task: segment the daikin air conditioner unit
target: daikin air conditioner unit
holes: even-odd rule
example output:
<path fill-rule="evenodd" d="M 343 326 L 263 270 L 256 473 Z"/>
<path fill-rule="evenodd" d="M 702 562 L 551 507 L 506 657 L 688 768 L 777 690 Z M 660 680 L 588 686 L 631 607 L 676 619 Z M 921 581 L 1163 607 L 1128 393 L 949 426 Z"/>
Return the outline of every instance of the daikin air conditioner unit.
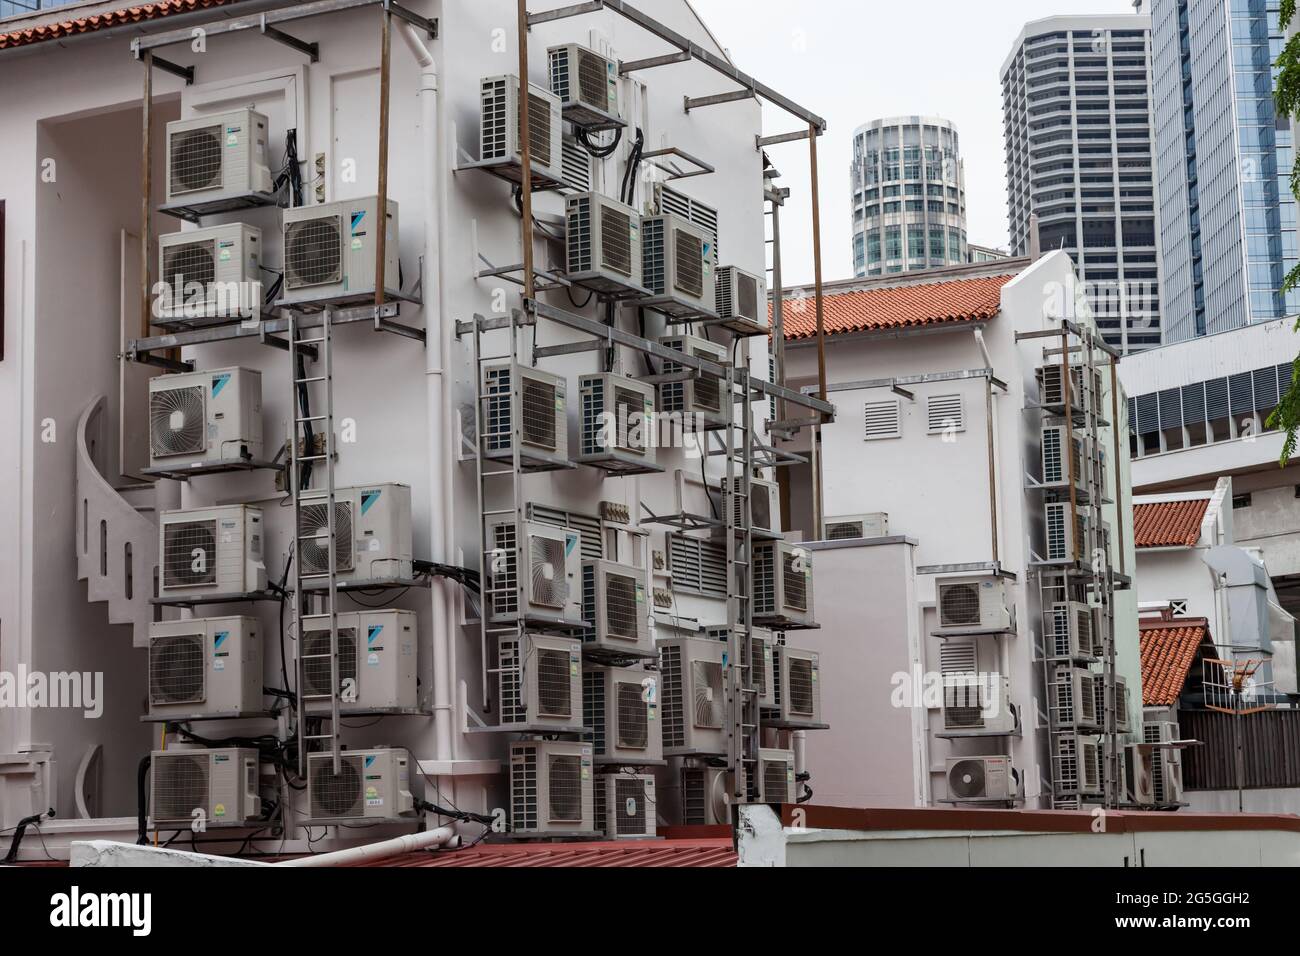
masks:
<path fill-rule="evenodd" d="M 216 826 L 236 826 L 260 819 L 262 810 L 259 794 L 259 758 L 257 750 L 240 748 L 153 751 L 150 758 L 150 814 L 155 829 L 190 829 L 199 818 L 209 828 Z"/>
<path fill-rule="evenodd" d="M 160 570 L 159 588 L 161 598 L 178 598 L 241 594 L 264 591 L 267 580 L 263 558 L 264 532 L 262 510 L 244 504 L 219 507 L 163 512 L 160 519 L 159 540 Z"/>
<path fill-rule="evenodd" d="M 717 272 L 716 284 L 715 311 L 724 320 L 721 324 L 741 335 L 766 335 L 770 330 L 766 282 L 764 278 L 734 266 L 721 266 Z"/>
<path fill-rule="evenodd" d="M 776 629 L 803 627 L 813 624 L 813 582 L 811 553 L 801 546 L 782 540 L 756 542 L 752 549 L 753 569 L 753 622 L 759 625 Z"/>
<path fill-rule="evenodd" d="M 337 615 L 339 696 L 341 709 L 345 711 L 404 711 L 417 709 L 417 618 L 414 612 L 394 609 L 352 612 L 342 612 Z M 331 683 L 330 634 L 328 619 L 308 618 L 299 647 L 303 693 L 308 711 L 329 710 L 332 691 Z"/>
<path fill-rule="evenodd" d="M 164 375 L 149 381 L 150 459 L 152 468 L 184 469 L 235 459 L 259 459 L 263 457 L 262 388 L 260 371 L 241 368 L 222 368 L 217 370 Z"/>
<path fill-rule="evenodd" d="M 1173 748 L 1149 747 L 1151 754 L 1152 789 L 1155 803 L 1159 805 L 1174 805 L 1182 802 L 1182 750 Z M 1177 721 L 1159 720 L 1143 723 L 1143 742 L 1149 745 L 1175 742 L 1181 739 Z"/>
<path fill-rule="evenodd" d="M 273 183 L 269 167 L 267 118 L 254 110 L 243 109 L 167 123 L 167 177 L 166 200 L 169 205 L 181 203 L 205 204 L 257 194 L 272 193 Z"/>
<path fill-rule="evenodd" d="M 211 716 L 217 714 L 235 716 L 261 711 L 263 699 L 263 646 L 257 621 L 250 617 L 235 616 L 152 622 L 149 626 L 148 662 L 149 676 L 149 713 L 155 717 Z"/>
<path fill-rule="evenodd" d="M 1103 792 L 1101 748 L 1096 737 L 1072 733 L 1053 734 L 1052 745 L 1053 775 L 1055 792 L 1059 795 L 1095 795 Z"/>
<path fill-rule="evenodd" d="M 724 642 L 697 638 L 673 638 L 659 642 L 664 755 L 706 754 L 719 755 L 727 753 L 725 658 L 728 645 Z"/>
<path fill-rule="evenodd" d="M 580 641 L 571 638 L 524 634 L 507 634 L 498 639 L 498 688 L 501 725 L 571 730 L 583 727 L 583 685 Z"/>
<path fill-rule="evenodd" d="M 716 285 L 714 270 L 713 237 L 709 232 L 674 215 L 665 214 L 642 218 L 643 285 L 652 295 L 645 305 L 670 317 L 682 320 L 700 316 L 709 317 L 715 315 Z"/>
<path fill-rule="evenodd" d="M 778 645 L 772 648 L 774 679 L 773 691 L 774 706 L 764 714 L 766 720 L 792 725 L 821 723 L 820 665 L 818 652 Z"/>
<path fill-rule="evenodd" d="M 725 768 L 708 766 L 683 766 L 680 771 L 680 783 L 682 814 L 682 824 L 689 826 L 711 826 L 724 825 L 730 823 L 729 774 Z"/>
<path fill-rule="evenodd" d="M 971 757 L 951 757 L 946 759 L 946 777 L 949 800 L 956 802 L 1014 801 L 1019 795 L 1019 781 L 1017 773 L 1006 756 L 975 756 Z"/>
<path fill-rule="evenodd" d="M 591 627 L 584 634 L 584 649 L 612 654 L 651 657 L 655 655 L 654 639 L 649 626 L 650 609 L 647 601 L 646 574 L 644 570 L 602 559 L 584 561 L 582 566 L 583 596 L 583 618 Z"/>
<path fill-rule="evenodd" d="M 1126 781 L 1126 797 L 1128 802 L 1140 806 L 1152 806 L 1155 802 L 1153 765 L 1156 752 L 1135 743 L 1126 745 L 1124 749 L 1124 769 Z"/>
<path fill-rule="evenodd" d="M 620 126 L 618 87 L 619 75 L 617 62 L 585 47 L 575 44 L 551 47 L 548 51 L 551 92 L 559 99 L 564 119 L 578 127 L 596 130 Z"/>
<path fill-rule="evenodd" d="M 1094 658 L 1094 626 L 1097 612 L 1090 605 L 1074 601 L 1053 603 L 1049 606 L 1046 617 L 1047 623 L 1047 652 L 1049 657 L 1065 659 L 1090 659 Z"/>
<path fill-rule="evenodd" d="M 655 837 L 657 833 L 655 778 L 650 773 L 638 774 L 619 772 L 596 777 L 594 788 L 594 805 L 596 826 L 608 839 L 642 839 Z"/>
<path fill-rule="evenodd" d="M 387 296 L 400 296 L 398 229 L 398 206 L 389 199 L 382 222 L 379 212 L 378 196 L 284 209 L 283 213 L 284 285 L 279 305 L 343 303 L 358 301 L 373 301 L 375 292 L 377 238 L 382 228 L 385 238 L 384 288 Z"/>
<path fill-rule="evenodd" d="M 483 388 L 484 399 L 482 440 L 485 457 L 499 461 L 513 462 L 515 421 L 514 410 L 516 402 L 519 410 L 519 456 L 522 469 L 571 468 L 568 457 L 567 383 L 564 377 L 526 366 L 505 364 L 485 366 Z"/>
<path fill-rule="evenodd" d="M 587 374 L 579 378 L 581 409 L 581 447 L 577 462 L 600 467 L 610 471 L 636 472 L 655 469 L 657 440 L 654 415 L 654 386 L 614 373 Z"/>
<path fill-rule="evenodd" d="M 1114 706 L 1116 720 L 1115 729 L 1117 733 L 1126 734 L 1130 731 L 1129 722 L 1126 682 L 1123 677 L 1116 675 Z M 1104 732 L 1106 728 L 1107 705 L 1111 697 L 1111 693 L 1103 675 L 1097 675 L 1094 685 L 1098 726 Z"/>
<path fill-rule="evenodd" d="M 888 535 L 888 515 L 882 512 L 874 513 L 838 516 L 825 519 L 824 532 L 826 540 L 839 540 L 880 537 Z"/>
<path fill-rule="evenodd" d="M 1053 714 L 1054 722 L 1057 727 L 1090 730 L 1098 729 L 1100 725 L 1096 704 L 1095 682 L 1101 678 L 1083 667 L 1057 667 L 1053 680 L 1048 686 L 1048 702 Z"/>
<path fill-rule="evenodd" d="M 712 260 L 715 268 L 719 262 L 718 244 L 719 214 L 717 209 L 663 182 L 657 182 L 652 185 L 650 204 L 651 210 L 657 214 L 672 214 L 704 230 L 712 245 Z"/>
<path fill-rule="evenodd" d="M 796 804 L 798 795 L 797 788 L 794 752 L 790 750 L 760 748 L 758 758 L 758 802 L 769 804 Z"/>
<path fill-rule="evenodd" d="M 1089 560 L 1087 544 L 1087 530 L 1090 519 L 1090 508 L 1075 505 L 1074 533 L 1070 533 L 1071 513 L 1071 502 L 1050 502 L 1045 505 L 1045 530 L 1046 560 L 1053 562 L 1080 562 Z"/>
<path fill-rule="evenodd" d="M 1079 408 L 1092 406 L 1096 408 L 1104 393 L 1101 373 L 1094 369 L 1091 374 L 1085 374 L 1084 368 L 1076 363 L 1071 366 L 1070 400 L 1072 405 Z M 1064 365 L 1060 363 L 1053 363 L 1041 367 L 1035 372 L 1039 388 L 1040 403 L 1045 406 L 1054 406 L 1063 405 L 1065 400 L 1064 375 Z"/>
<path fill-rule="evenodd" d="M 996 675 L 982 673 L 955 674 L 943 673 L 943 729 L 948 733 L 1013 734 L 1019 729 L 1018 711 L 1011 700 L 1011 683 L 1009 677 L 999 677 L 990 686 L 990 682 Z"/>
<path fill-rule="evenodd" d="M 780 486 L 775 482 L 757 478 L 750 478 L 749 513 L 750 525 L 754 534 L 764 537 L 782 537 L 781 523 Z M 733 481 L 734 495 L 733 499 L 734 513 L 734 521 L 737 527 L 743 525 L 745 500 L 742 496 L 744 492 L 744 476 L 734 476 Z"/>
<path fill-rule="evenodd" d="M 519 106 L 520 82 L 514 75 L 499 75 L 482 79 L 481 86 L 480 165 L 494 168 L 517 182 L 522 181 Z M 532 176 L 559 182 L 562 177 L 562 117 L 560 99 L 544 89 L 529 83 L 529 134 Z"/>
<path fill-rule="evenodd" d="M 583 704 L 585 713 L 584 722 L 598 763 L 643 763 L 661 760 L 663 747 L 659 701 L 660 676 L 657 672 L 618 667 L 588 665 L 584 670 Z"/>
<path fill-rule="evenodd" d="M 1068 434 L 1073 430 L 1064 424 L 1051 424 L 1042 426 L 1041 435 L 1042 484 L 1052 486 L 1057 486 L 1068 489 L 1072 472 L 1075 487 L 1086 491 L 1088 475 L 1086 471 L 1087 464 L 1084 453 L 1084 441 L 1076 434 L 1069 438 L 1073 461 L 1067 461 L 1064 452 Z"/>
<path fill-rule="evenodd" d="M 659 383 L 659 412 L 676 413 L 683 416 L 701 416 L 705 428 L 718 428 L 726 424 L 723 381 L 717 375 L 694 373 L 683 380 Z M 684 335 L 661 338 L 659 344 L 676 351 L 723 366 L 728 364 L 728 355 L 725 347 L 694 336 Z M 662 368 L 664 375 L 674 375 L 690 371 L 684 365 L 665 359 Z"/>
<path fill-rule="evenodd" d="M 356 821 L 395 820 L 416 815 L 410 785 L 410 771 L 407 751 L 394 748 L 341 753 L 339 771 L 335 774 L 332 753 L 314 753 L 308 755 L 307 778 L 309 818 L 313 823 Z"/>
<path fill-rule="evenodd" d="M 592 746 L 587 743 L 552 740 L 523 740 L 510 744 L 510 827 L 514 833 L 585 832 L 594 830 Z"/>
<path fill-rule="evenodd" d="M 566 278 L 586 288 L 609 294 L 643 293 L 640 217 L 633 208 L 597 192 L 585 192 L 566 198 Z"/>
<path fill-rule="evenodd" d="M 778 696 L 775 649 L 776 643 L 770 632 L 751 634 L 751 654 L 752 682 L 760 708 L 778 708 Z"/>
<path fill-rule="evenodd" d="M 200 229 L 163 234 L 158 240 L 158 275 L 162 288 L 155 308 L 154 323 L 163 326 L 176 322 L 188 323 L 206 319 L 242 319 L 259 315 L 262 302 L 262 287 L 260 265 L 262 252 L 261 229 L 242 223 L 230 223 Z"/>
<path fill-rule="evenodd" d="M 981 575 L 941 579 L 935 584 L 940 628 L 982 630 L 1012 630 L 1015 626 L 1013 606 L 1008 593 L 1005 579 L 994 575 Z"/>
<path fill-rule="evenodd" d="M 488 522 L 488 563 L 491 570 L 491 594 L 486 596 L 490 609 L 491 620 L 496 623 L 522 620 L 580 626 L 582 622 L 582 579 L 580 537 L 576 530 L 534 522 L 524 522 L 519 527 L 514 520 L 508 518 Z M 522 529 L 522 540 L 516 537 Z"/>
<path fill-rule="evenodd" d="M 334 520 L 334 557 L 336 580 L 347 583 L 392 579 L 407 580 L 412 574 L 411 494 L 409 486 L 387 483 L 335 489 Z M 302 495 L 299 522 L 299 553 L 296 558 L 309 586 L 327 576 L 330 562 L 329 505 L 322 492 L 312 491 Z"/>

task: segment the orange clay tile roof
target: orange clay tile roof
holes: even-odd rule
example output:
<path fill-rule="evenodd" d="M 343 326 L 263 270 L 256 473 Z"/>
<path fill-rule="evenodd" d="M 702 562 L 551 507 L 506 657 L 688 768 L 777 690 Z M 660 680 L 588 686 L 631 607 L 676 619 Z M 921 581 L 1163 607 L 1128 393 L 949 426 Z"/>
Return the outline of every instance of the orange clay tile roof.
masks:
<path fill-rule="evenodd" d="M 239 0 L 159 0 L 159 2 L 143 3 L 105 12 L 0 34 L 0 50 L 88 33 L 115 26 L 146 21 L 205 8 L 228 5 Z"/>
<path fill-rule="evenodd" d="M 1175 547 L 1194 547 L 1200 537 L 1200 527 L 1209 503 L 1208 498 L 1195 500 L 1137 503 L 1134 507 L 1134 528 L 1135 544 L 1137 548 Z"/>
<path fill-rule="evenodd" d="M 979 321 L 992 318 L 1000 310 L 1000 289 L 1015 276 L 1008 274 L 927 283 L 857 289 L 840 292 L 829 292 L 824 295 L 824 326 L 826 335 L 893 330 L 915 327 Z M 816 316 L 815 299 L 810 293 L 785 297 L 783 308 L 783 320 L 786 340 L 808 339 L 816 336 Z"/>
<path fill-rule="evenodd" d="M 1208 639 L 1208 621 L 1203 618 L 1162 620 L 1139 621 L 1142 690 L 1144 706 L 1171 706 L 1176 702 L 1182 691 L 1201 644 Z"/>
<path fill-rule="evenodd" d="M 737 855 L 729 838 L 647 840 L 643 841 L 534 844 L 483 844 L 459 850 L 416 851 L 385 859 L 365 862 L 357 865 L 379 867 L 418 867 L 519 868 L 548 867 L 566 868 L 583 867 L 606 868 L 642 867 L 665 868 L 734 868 L 737 864 Z"/>

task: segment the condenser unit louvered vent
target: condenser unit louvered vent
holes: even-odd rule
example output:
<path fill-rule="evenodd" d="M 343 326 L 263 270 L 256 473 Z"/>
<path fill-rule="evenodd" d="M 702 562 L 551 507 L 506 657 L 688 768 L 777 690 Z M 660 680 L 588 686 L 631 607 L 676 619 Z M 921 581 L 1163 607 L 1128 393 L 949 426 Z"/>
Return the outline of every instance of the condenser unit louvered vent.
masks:
<path fill-rule="evenodd" d="M 570 754 L 547 754 L 549 807 L 548 823 L 581 823 L 583 819 L 582 808 L 583 779 L 580 756 Z"/>
<path fill-rule="evenodd" d="M 151 813 L 156 821 L 192 819 L 193 810 L 207 807 L 209 803 L 209 786 L 211 759 L 207 752 L 197 752 L 192 754 L 173 754 L 153 763 L 153 802 Z"/>
<path fill-rule="evenodd" d="M 901 437 L 900 412 L 900 402 L 896 399 L 866 402 L 864 406 L 864 440 L 895 438 Z"/>
<path fill-rule="evenodd" d="M 190 703 L 198 703 L 204 700 L 206 665 L 206 635 L 201 633 L 152 638 L 149 647 L 149 688 L 151 705 Z"/>
<path fill-rule="evenodd" d="M 216 556 L 217 552 L 216 519 L 193 521 L 179 521 L 163 525 L 163 580 L 166 585 L 172 587 L 187 587 L 216 584 L 218 566 Z"/>
<path fill-rule="evenodd" d="M 339 771 L 336 775 L 330 761 L 318 760 L 313 764 L 310 780 L 312 786 L 311 803 L 311 814 L 313 818 L 359 817 L 364 813 L 365 788 L 363 784 L 363 775 L 360 756 L 343 756 L 340 761 Z"/>
<path fill-rule="evenodd" d="M 566 602 L 568 594 L 567 585 L 559 571 L 565 567 L 564 541 L 548 536 L 528 535 L 528 554 L 531 602 L 546 607 L 561 609 Z"/>
<path fill-rule="evenodd" d="M 329 506 L 327 502 L 304 505 L 300 511 L 298 530 L 301 568 L 304 572 L 318 574 L 328 572 L 330 556 L 329 519 Z M 353 570 L 353 513 L 351 503 L 336 501 L 334 505 L 334 551 L 335 571 L 346 572 Z"/>
<path fill-rule="evenodd" d="M 206 449 L 207 437 L 206 389 L 201 385 L 187 386 L 151 391 L 150 398 L 151 453 L 154 458 L 201 453 Z"/>
<path fill-rule="evenodd" d="M 308 632 L 304 635 L 302 649 L 304 694 L 314 696 L 319 695 L 332 696 L 336 689 L 331 687 L 330 634 L 328 630 Z M 341 627 L 338 632 L 338 659 L 339 691 L 357 682 L 357 642 L 355 629 Z"/>
<path fill-rule="evenodd" d="M 675 533 L 669 535 L 669 567 L 672 577 L 673 590 L 697 593 L 708 596 L 725 596 L 727 592 L 725 546 L 720 543 Z"/>
<path fill-rule="evenodd" d="M 216 241 L 211 239 L 204 240 L 169 245 L 162 249 L 162 271 L 161 280 L 169 286 L 175 298 L 183 303 L 186 287 L 196 285 L 206 288 L 216 280 Z"/>
<path fill-rule="evenodd" d="M 666 184 L 658 183 L 654 186 L 654 208 L 657 214 L 669 213 L 693 224 L 701 229 L 712 245 L 714 264 L 718 262 L 719 213 L 716 209 Z"/>
<path fill-rule="evenodd" d="M 574 702 L 571 691 L 570 656 L 568 650 L 553 648 L 539 648 L 536 653 L 539 713 L 546 717 L 572 717 L 574 710 Z"/>
<path fill-rule="evenodd" d="M 562 158 L 561 177 L 564 184 L 573 191 L 584 192 L 591 190 L 591 157 L 579 143 L 573 133 L 566 130 L 562 137 Z"/>
<path fill-rule="evenodd" d="M 170 179 L 170 195 L 177 196 L 198 191 L 221 188 L 223 180 L 223 146 L 221 125 L 218 123 L 196 129 L 172 132 L 169 139 Z"/>
<path fill-rule="evenodd" d="M 322 216 L 302 221 L 287 223 L 284 230 L 286 271 L 285 284 L 289 290 L 341 281 L 343 272 L 343 231 L 340 216 Z"/>
<path fill-rule="evenodd" d="M 704 241 L 697 235 L 680 228 L 673 231 L 673 247 L 676 266 L 676 278 L 673 287 L 686 296 L 699 299 L 704 293 Z"/>
<path fill-rule="evenodd" d="M 721 729 L 723 718 L 723 708 L 722 667 L 720 663 L 711 661 L 693 661 L 692 667 L 693 707 L 694 723 L 696 727 L 707 729 Z"/>

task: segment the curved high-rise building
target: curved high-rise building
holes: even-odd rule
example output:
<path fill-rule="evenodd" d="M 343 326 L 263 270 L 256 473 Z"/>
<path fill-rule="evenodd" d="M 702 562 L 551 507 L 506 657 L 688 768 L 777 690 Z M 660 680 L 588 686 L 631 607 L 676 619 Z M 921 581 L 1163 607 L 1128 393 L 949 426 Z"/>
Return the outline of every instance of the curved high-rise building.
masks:
<path fill-rule="evenodd" d="M 905 116 L 875 120 L 855 130 L 851 174 L 853 213 L 854 272 L 858 278 L 959 264 L 967 261 L 966 209 L 963 165 L 960 158 L 958 132 L 951 122 L 937 117 Z"/>

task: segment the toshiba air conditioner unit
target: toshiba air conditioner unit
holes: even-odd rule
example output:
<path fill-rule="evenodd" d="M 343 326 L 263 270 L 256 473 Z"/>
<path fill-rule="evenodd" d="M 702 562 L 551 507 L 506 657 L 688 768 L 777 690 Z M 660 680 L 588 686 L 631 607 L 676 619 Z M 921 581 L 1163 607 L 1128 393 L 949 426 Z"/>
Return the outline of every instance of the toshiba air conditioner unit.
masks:
<path fill-rule="evenodd" d="M 820 656 L 817 652 L 780 645 L 772 647 L 774 681 L 773 686 L 774 706 L 763 713 L 765 721 L 791 727 L 821 725 Z"/>
<path fill-rule="evenodd" d="M 573 529 L 526 521 L 518 525 L 511 517 L 488 522 L 487 537 L 489 552 L 485 557 L 490 573 L 490 592 L 486 597 L 491 621 L 495 623 L 522 621 L 582 627 L 582 563 L 579 533 Z"/>
<path fill-rule="evenodd" d="M 646 572 L 642 569 L 602 559 L 593 559 L 582 562 L 583 619 L 590 625 L 583 638 L 584 650 L 606 655 L 654 658 L 656 654 L 653 636 L 649 627 L 650 609 L 647 601 Z"/>
<path fill-rule="evenodd" d="M 696 418 L 703 429 L 718 429 L 726 424 L 723 381 L 719 376 L 691 370 L 676 362 L 665 359 L 662 366 L 663 375 L 688 374 L 683 380 L 660 382 L 659 387 L 659 412 L 683 416 L 683 428 L 691 429 Z M 694 336 L 683 335 L 660 338 L 660 344 L 672 350 L 723 366 L 728 364 L 728 354 L 725 347 Z"/>
<path fill-rule="evenodd" d="M 254 460 L 263 458 L 262 385 L 260 372 L 238 367 L 158 376 L 149 381 L 150 461 L 152 469 L 200 469 L 211 464 L 239 459 Z"/>
<path fill-rule="evenodd" d="M 341 711 L 408 711 L 417 709 L 417 618 L 414 612 L 395 609 L 341 612 L 337 614 L 338 681 L 337 690 Z M 332 683 L 331 635 L 327 616 L 307 617 L 299 647 L 303 695 L 307 711 L 329 710 L 334 689 Z"/>
<path fill-rule="evenodd" d="M 1047 609 L 1047 655 L 1052 658 L 1092 660 L 1095 656 L 1094 637 L 1096 612 L 1094 608 L 1084 602 L 1054 602 Z"/>
<path fill-rule="evenodd" d="M 1073 733 L 1059 733 L 1052 736 L 1052 752 L 1054 789 L 1057 795 L 1097 795 L 1103 793 L 1102 765 L 1102 749 L 1096 737 Z"/>
<path fill-rule="evenodd" d="M 651 294 L 642 304 L 678 321 L 716 317 L 716 282 L 714 273 L 713 234 L 703 228 L 671 214 L 643 217 L 641 227 L 641 243 L 643 258 L 642 284 Z"/>
<path fill-rule="evenodd" d="M 769 538 L 780 538 L 782 534 L 781 523 L 780 488 L 776 482 L 757 478 L 750 478 L 749 523 L 754 535 Z M 737 528 L 743 527 L 745 515 L 744 476 L 734 476 L 733 481 L 733 496 L 734 522 Z"/>
<path fill-rule="evenodd" d="M 594 786 L 594 806 L 596 827 L 609 839 L 645 839 L 657 836 L 657 805 L 654 775 L 647 773 L 616 772 L 597 777 Z"/>
<path fill-rule="evenodd" d="M 483 432 L 481 439 L 485 458 L 497 461 L 514 462 L 515 430 L 518 429 L 518 454 L 521 469 L 536 470 L 572 467 L 568 455 L 567 383 L 565 377 L 526 366 L 505 364 L 485 366 L 483 372 Z M 520 420 L 514 421 L 516 406 Z"/>
<path fill-rule="evenodd" d="M 333 545 L 336 580 L 343 583 L 409 579 L 412 574 L 411 492 L 409 486 L 387 483 L 365 486 L 336 488 L 334 494 Z M 329 573 L 330 551 L 329 504 L 323 492 L 311 491 L 300 496 L 298 559 L 307 588 L 321 587 Z"/>
<path fill-rule="evenodd" d="M 148 661 L 149 683 L 149 712 L 151 717 L 236 716 L 261 711 L 263 702 L 263 647 L 258 622 L 252 617 L 233 616 L 152 622 L 149 626 Z"/>
<path fill-rule="evenodd" d="M 267 117 L 248 108 L 229 112 L 167 123 L 167 172 L 166 201 L 168 205 L 218 205 L 224 201 L 260 194 L 270 194 L 274 187 L 269 165 Z"/>
<path fill-rule="evenodd" d="M 565 637 L 510 633 L 498 639 L 498 684 L 500 725 L 526 727 L 538 730 L 573 731 L 583 727 L 583 685 L 580 641 Z"/>
<path fill-rule="evenodd" d="M 794 752 L 790 750 L 760 748 L 758 756 L 758 802 L 769 804 L 795 804 L 797 800 L 797 790 Z"/>
<path fill-rule="evenodd" d="M 980 575 L 941 579 L 935 584 L 940 628 L 976 630 L 1009 630 L 1014 628 L 1014 614 L 1005 579 L 994 575 Z"/>
<path fill-rule="evenodd" d="M 241 748 L 153 751 L 150 757 L 150 815 L 155 829 L 190 829 L 198 819 L 207 827 L 243 825 L 261 818 L 262 808 L 259 793 L 259 756 L 257 750 Z"/>
<path fill-rule="evenodd" d="M 621 127 L 623 123 L 619 116 L 619 74 L 617 62 L 577 43 L 550 47 L 548 55 L 551 92 L 559 99 L 564 119 L 577 127 L 594 131 Z"/>
<path fill-rule="evenodd" d="M 1096 706 L 1095 683 L 1101 678 L 1086 668 L 1065 666 L 1056 669 L 1053 679 L 1048 685 L 1048 704 L 1053 716 L 1053 723 L 1060 728 L 1070 728 L 1078 730 L 1096 730 L 1100 728 L 1100 719 Z"/>
<path fill-rule="evenodd" d="M 753 569 L 753 597 L 752 620 L 758 625 L 779 630 L 805 627 L 813 625 L 813 582 L 811 553 L 800 545 L 781 540 L 755 542 L 752 549 Z"/>
<path fill-rule="evenodd" d="M 1042 485 L 1069 489 L 1072 474 L 1075 487 L 1080 490 L 1087 490 L 1086 460 L 1083 453 L 1084 443 L 1079 435 L 1070 433 L 1074 430 L 1065 424 L 1050 424 L 1042 426 L 1041 435 Z M 1068 439 L 1072 452 L 1072 461 L 1067 461 L 1064 451 Z"/>
<path fill-rule="evenodd" d="M 520 82 L 515 75 L 496 75 L 481 80 L 480 161 L 476 164 L 515 182 L 522 182 L 522 159 L 519 110 Z M 543 88 L 529 83 L 529 138 L 532 175 L 535 185 L 562 182 L 562 117 L 560 99 Z"/>
<path fill-rule="evenodd" d="M 307 776 L 308 818 L 312 823 L 391 820 L 414 817 L 416 813 L 410 786 L 410 771 L 407 751 L 398 749 L 377 749 L 341 753 L 338 773 L 334 773 L 332 753 L 313 753 L 308 755 Z"/>
<path fill-rule="evenodd" d="M 259 316 L 262 302 L 261 262 L 262 246 L 260 228 L 242 223 L 230 223 L 187 231 L 164 234 L 158 240 L 159 295 L 154 309 L 154 323 L 164 327 L 173 324 L 189 324 L 215 319 L 237 320 Z"/>
<path fill-rule="evenodd" d="M 1153 763 L 1156 752 L 1138 743 L 1125 745 L 1124 752 L 1124 766 L 1126 801 L 1141 807 L 1154 805 L 1155 801 Z"/>
<path fill-rule="evenodd" d="M 722 755 L 727 753 L 725 662 L 727 643 L 714 640 L 680 637 L 659 641 L 663 736 L 664 756 L 699 754 Z"/>
<path fill-rule="evenodd" d="M 826 540 L 840 540 L 882 537 L 888 535 L 888 515 L 882 512 L 874 513 L 837 516 L 825 519 L 824 534 Z"/>
<path fill-rule="evenodd" d="M 681 823 L 687 826 L 712 826 L 725 825 L 730 822 L 729 772 L 725 768 L 710 766 L 683 766 L 680 771 L 679 780 L 681 803 Z"/>
<path fill-rule="evenodd" d="M 1182 753 L 1180 749 L 1156 746 L 1146 746 L 1150 753 L 1153 798 L 1156 805 L 1174 805 L 1182 803 Z M 1181 739 L 1179 725 L 1176 721 L 1159 720 L 1143 723 L 1143 744 L 1156 745 L 1176 742 Z"/>
<path fill-rule="evenodd" d="M 1045 557 L 1048 562 L 1083 562 L 1089 560 L 1087 541 L 1087 531 L 1091 512 L 1087 507 L 1075 505 L 1074 533 L 1070 533 L 1071 503 L 1067 502 L 1050 502 L 1045 505 Z"/>
<path fill-rule="evenodd" d="M 264 530 L 262 510 L 248 505 L 229 505 L 217 507 L 163 512 L 160 518 L 159 539 L 159 593 L 162 598 L 198 598 L 210 595 L 246 594 L 265 590 L 267 581 L 263 556 Z"/>
<path fill-rule="evenodd" d="M 659 672 L 609 666 L 587 665 L 584 670 L 584 687 L 583 691 L 584 723 L 597 763 L 630 764 L 656 763 L 662 759 L 663 744 L 659 711 Z"/>
<path fill-rule="evenodd" d="M 588 191 L 566 198 L 566 279 L 585 288 L 612 295 L 646 294 L 642 284 L 642 262 L 640 217 L 633 208 L 600 193 Z"/>
<path fill-rule="evenodd" d="M 594 830 L 592 746 L 583 742 L 535 739 L 518 741 L 510 744 L 510 830 L 517 833 L 538 833 L 589 832 Z"/>
<path fill-rule="evenodd" d="M 388 200 L 383 218 L 379 213 L 379 201 L 376 195 L 349 200 L 290 208 L 283 211 L 284 284 L 278 306 L 359 302 L 373 302 L 375 293 L 377 244 L 381 229 L 384 236 L 384 288 L 386 296 L 398 297 L 400 292 L 397 202 Z"/>
<path fill-rule="evenodd" d="M 581 453 L 573 460 L 614 473 L 634 474 L 662 470 L 656 463 L 655 402 L 654 386 L 614 373 L 599 373 L 580 376 L 579 381 L 581 408 Z"/>
<path fill-rule="evenodd" d="M 715 310 L 722 320 L 722 325 L 742 336 L 767 335 L 770 329 L 766 280 L 762 277 L 733 266 L 721 266 L 717 272 L 716 281 Z"/>
<path fill-rule="evenodd" d="M 982 802 L 1013 801 L 1019 797 L 1019 773 L 1012 767 L 1010 757 L 1002 756 L 947 757 L 945 767 L 949 802 Z"/>

